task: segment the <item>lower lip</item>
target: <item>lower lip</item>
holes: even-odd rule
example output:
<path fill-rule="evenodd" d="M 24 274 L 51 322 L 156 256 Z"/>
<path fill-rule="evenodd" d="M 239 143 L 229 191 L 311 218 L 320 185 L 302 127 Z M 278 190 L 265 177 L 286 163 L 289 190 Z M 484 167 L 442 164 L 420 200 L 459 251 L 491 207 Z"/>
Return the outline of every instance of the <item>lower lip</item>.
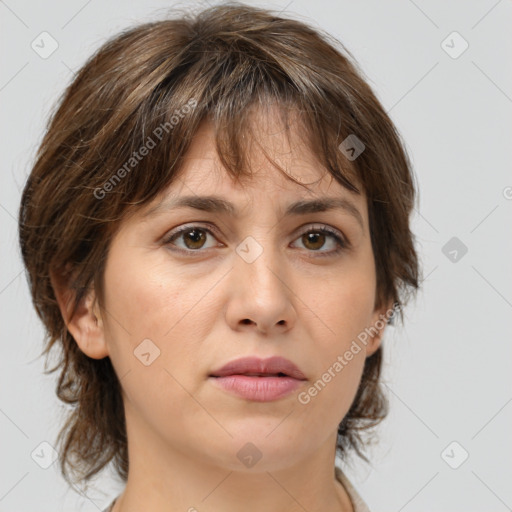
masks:
<path fill-rule="evenodd" d="M 211 377 L 211 379 L 224 389 L 246 399 L 261 402 L 273 401 L 288 395 L 300 387 L 303 381 L 290 377 L 265 377 L 241 375 L 231 375 L 223 377 Z"/>

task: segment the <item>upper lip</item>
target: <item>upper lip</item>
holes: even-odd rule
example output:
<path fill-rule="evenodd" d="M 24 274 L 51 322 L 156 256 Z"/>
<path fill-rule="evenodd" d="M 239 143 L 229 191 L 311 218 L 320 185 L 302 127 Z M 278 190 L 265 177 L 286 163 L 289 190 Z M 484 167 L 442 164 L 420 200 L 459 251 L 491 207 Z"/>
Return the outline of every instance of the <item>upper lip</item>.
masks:
<path fill-rule="evenodd" d="M 220 368 L 212 372 L 209 376 L 218 377 L 222 377 L 232 375 L 277 375 L 280 373 L 299 380 L 306 380 L 305 376 L 299 368 L 292 362 L 286 358 L 274 356 L 264 359 L 256 357 L 244 357 L 229 362 Z"/>

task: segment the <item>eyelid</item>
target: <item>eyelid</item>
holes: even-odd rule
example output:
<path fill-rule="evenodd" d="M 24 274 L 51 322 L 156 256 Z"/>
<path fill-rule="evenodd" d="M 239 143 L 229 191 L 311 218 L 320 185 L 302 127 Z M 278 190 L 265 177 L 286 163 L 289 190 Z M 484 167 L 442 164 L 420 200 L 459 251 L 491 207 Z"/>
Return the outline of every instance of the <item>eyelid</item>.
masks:
<path fill-rule="evenodd" d="M 328 232 L 341 238 L 344 242 L 349 243 L 346 237 L 342 231 L 327 224 L 316 222 L 310 222 L 304 224 L 298 228 L 297 227 L 296 234 L 294 236 L 303 234 L 310 231 L 321 230 Z"/>

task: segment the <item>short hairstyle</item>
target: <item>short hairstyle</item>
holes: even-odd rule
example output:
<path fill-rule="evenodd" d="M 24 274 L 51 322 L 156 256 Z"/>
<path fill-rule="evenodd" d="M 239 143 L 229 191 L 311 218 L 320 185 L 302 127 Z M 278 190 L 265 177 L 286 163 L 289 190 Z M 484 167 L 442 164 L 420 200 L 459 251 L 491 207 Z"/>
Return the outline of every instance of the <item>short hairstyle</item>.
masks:
<path fill-rule="evenodd" d="M 366 192 L 370 233 L 376 271 L 376 308 L 391 302 L 403 306 L 419 286 L 419 264 L 409 223 L 416 192 L 410 161 L 400 135 L 363 76 L 350 52 L 335 38 L 304 23 L 267 10 L 233 2 L 134 26 L 109 39 L 80 69 L 55 106 L 22 194 L 19 216 L 20 245 L 34 305 L 46 329 L 44 352 L 47 358 L 54 344 L 61 348 L 58 362 L 48 373 L 61 369 L 56 391 L 59 399 L 72 407 L 58 437 L 61 473 L 68 482 L 86 482 L 111 462 L 121 479 L 126 482 L 129 468 L 125 419 L 120 384 L 109 357 L 98 360 L 84 355 L 67 329 L 50 279 L 53 272 L 63 277 L 74 293 L 74 308 L 93 286 L 100 307 L 103 299 L 103 273 L 111 239 L 123 219 L 156 197 L 177 178 L 185 154 L 201 122 L 212 122 L 219 159 L 234 180 L 250 175 L 247 141 L 250 109 L 276 105 L 286 127 L 289 114 L 300 123 L 305 143 L 336 181 L 354 193 Z M 383 351 L 381 347 L 365 361 L 363 373 L 354 401 L 338 429 L 336 451 L 343 459 L 351 447 L 366 461 L 364 433 L 386 417 L 388 404 L 379 383 Z M 365 149 L 356 157 L 341 148 L 350 135 Z"/>

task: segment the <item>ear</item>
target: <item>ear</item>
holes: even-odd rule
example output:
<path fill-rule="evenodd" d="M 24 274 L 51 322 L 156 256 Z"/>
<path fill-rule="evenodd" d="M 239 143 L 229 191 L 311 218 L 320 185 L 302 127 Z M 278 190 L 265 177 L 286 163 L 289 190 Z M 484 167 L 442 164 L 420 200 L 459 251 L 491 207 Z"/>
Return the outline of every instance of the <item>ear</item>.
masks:
<path fill-rule="evenodd" d="M 101 359 L 109 355 L 108 347 L 105 341 L 104 328 L 100 311 L 93 288 L 88 289 L 82 298 L 73 315 L 73 306 L 76 294 L 76 290 L 71 286 L 72 278 L 62 276 L 51 272 L 51 281 L 61 314 L 68 330 L 76 342 L 83 353 L 94 359 Z"/>
<path fill-rule="evenodd" d="M 375 309 L 372 318 L 371 324 L 368 328 L 369 335 L 367 344 L 366 345 L 366 357 L 373 355 L 381 345 L 384 332 L 387 324 L 394 311 L 393 306 L 393 302 L 391 302 L 379 309 Z"/>

